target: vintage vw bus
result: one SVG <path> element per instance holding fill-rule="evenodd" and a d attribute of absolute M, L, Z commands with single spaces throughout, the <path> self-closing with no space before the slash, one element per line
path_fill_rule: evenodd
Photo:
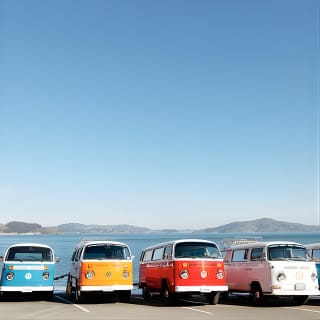
<path fill-rule="evenodd" d="M 263 303 L 266 296 L 283 297 L 291 297 L 297 305 L 305 303 L 310 295 L 316 295 L 318 292 L 318 284 L 316 268 L 309 255 L 305 246 L 297 243 L 280 241 L 266 242 L 255 242 L 249 241 L 248 243 L 242 242 L 236 242 L 224 251 L 224 257 L 227 279 L 227 284 L 231 293 L 246 293 L 251 294 L 254 304 L 258 305 Z"/>
<path fill-rule="evenodd" d="M 313 243 L 315 244 L 310 244 L 306 245 L 306 249 L 307 248 L 312 260 L 315 262 L 318 276 L 318 283 L 320 288 L 320 243 Z M 319 293 L 320 295 L 320 292 Z"/>
<path fill-rule="evenodd" d="M 139 286 L 142 290 L 144 299 L 149 299 L 152 292 L 160 293 L 167 304 L 174 304 L 177 298 L 189 295 L 205 295 L 211 305 L 218 303 L 220 292 L 229 290 L 226 283 L 224 268 L 224 263 L 218 246 L 214 243 L 209 241 L 196 239 L 182 239 L 154 245 L 143 250 L 140 258 L 139 277 Z"/>
<path fill-rule="evenodd" d="M 72 298 L 77 302 L 81 302 L 89 295 L 108 294 L 117 295 L 118 299 L 123 302 L 127 302 L 130 298 L 133 287 L 132 261 L 133 257 L 128 246 L 124 243 L 112 241 L 105 241 L 101 240 L 97 241 L 90 240 L 88 241 L 81 241 L 76 247 L 73 252 L 71 260 L 71 266 L 67 281 L 66 294 Z"/>
<path fill-rule="evenodd" d="M 54 288 L 53 281 L 54 283 L 55 263 L 59 260 L 55 256 L 52 248 L 44 244 L 30 243 L 23 243 L 10 246 L 6 251 L 4 257 L 0 257 L 1 267 L 0 292 L 4 295 L 11 292 L 34 293 L 40 293 L 45 298 L 49 298 L 53 295 Z"/>

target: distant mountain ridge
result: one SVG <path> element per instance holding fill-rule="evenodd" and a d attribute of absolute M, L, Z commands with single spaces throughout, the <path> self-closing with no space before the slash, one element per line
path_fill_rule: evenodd
<path fill-rule="evenodd" d="M 99 225 L 91 224 L 89 225 L 77 223 L 67 223 L 52 227 L 44 227 L 36 223 L 30 223 L 15 221 L 13 221 L 6 224 L 0 224 L 0 233 L 17 233 L 15 234 L 32 233 L 50 234 L 61 233 L 139 233 L 162 232 L 181 232 L 181 230 L 171 229 L 155 230 L 144 227 L 134 226 L 125 224 L 113 225 Z M 188 232 L 220 233 L 242 233 L 277 232 L 311 232 L 320 231 L 319 226 L 314 226 L 297 223 L 284 222 L 269 218 L 255 219 L 257 220 L 233 222 L 217 227 L 213 227 L 197 230 L 188 230 Z"/>
<path fill-rule="evenodd" d="M 57 226 L 57 229 L 61 232 L 68 233 L 72 232 L 83 233 L 125 233 L 123 232 L 130 233 L 142 233 L 151 231 L 152 230 L 144 227 L 139 227 L 125 224 L 121 225 L 96 225 L 92 224 L 88 225 L 77 223 L 68 223 L 66 224 L 62 224 Z"/>
<path fill-rule="evenodd" d="M 54 227 L 44 227 L 37 223 L 31 223 L 16 221 L 12 221 L 6 224 L 0 224 L 0 234 L 3 233 L 13 233 L 17 234 L 30 233 L 37 233 L 46 234 L 57 233 L 57 229 Z"/>
<path fill-rule="evenodd" d="M 147 228 L 128 225 L 88 225 L 77 223 L 72 223 L 62 224 L 57 226 L 51 227 L 44 227 L 39 224 L 35 223 L 29 223 L 17 221 L 13 221 L 6 224 L 0 224 L 0 233 L 13 233 L 17 234 L 30 233 L 51 234 L 60 233 L 140 233 L 149 232 L 153 230 Z"/>
<path fill-rule="evenodd" d="M 281 221 L 269 218 L 263 218 L 259 219 L 249 221 L 234 222 L 217 227 L 206 228 L 199 231 L 206 232 L 229 233 L 245 233 L 268 232 L 301 232 L 316 231 L 320 231 L 319 226 L 314 226 L 297 223 L 293 223 Z"/>

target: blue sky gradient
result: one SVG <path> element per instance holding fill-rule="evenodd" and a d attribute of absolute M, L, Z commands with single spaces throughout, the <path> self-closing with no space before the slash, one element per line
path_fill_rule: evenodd
<path fill-rule="evenodd" d="M 41 223 L 46 226 L 69 222 L 104 224 L 130 224 L 156 228 L 200 228 L 216 226 L 238 220 L 248 220 L 265 217 L 309 224 L 319 224 L 319 0 L 306 0 L 148 1 L 92 1 L 2 0 L 0 8 L 0 224 L 15 220 Z"/>

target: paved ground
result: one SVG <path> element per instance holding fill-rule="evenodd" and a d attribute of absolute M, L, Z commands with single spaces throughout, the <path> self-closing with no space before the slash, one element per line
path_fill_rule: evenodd
<path fill-rule="evenodd" d="M 199 299 L 196 301 L 181 301 L 177 306 L 165 306 L 158 297 L 152 298 L 149 302 L 145 302 L 140 295 L 133 295 L 128 303 L 120 303 L 109 299 L 99 300 L 95 299 L 82 304 L 74 304 L 66 298 L 63 293 L 56 293 L 51 301 L 42 301 L 31 298 L 2 299 L 0 302 L 0 312 L 1 318 L 6 320 L 17 319 L 33 320 L 42 319 L 54 320 L 83 319 L 142 320 L 187 320 L 191 319 L 196 320 L 216 319 L 223 320 L 274 320 L 278 319 L 285 320 L 320 320 L 320 297 L 309 300 L 308 304 L 300 306 L 295 306 L 288 301 L 269 302 L 265 307 L 254 307 L 247 297 L 232 297 L 226 302 L 221 303 L 217 305 L 209 305 Z"/>

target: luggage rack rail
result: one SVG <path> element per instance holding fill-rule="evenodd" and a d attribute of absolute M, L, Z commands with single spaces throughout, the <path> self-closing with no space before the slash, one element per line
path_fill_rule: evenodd
<path fill-rule="evenodd" d="M 234 237 L 223 239 L 221 242 L 221 247 L 222 251 L 224 251 L 232 247 L 238 246 L 238 245 L 254 243 L 262 241 L 262 237 L 252 236 L 253 237 L 248 237 L 242 238 Z"/>

